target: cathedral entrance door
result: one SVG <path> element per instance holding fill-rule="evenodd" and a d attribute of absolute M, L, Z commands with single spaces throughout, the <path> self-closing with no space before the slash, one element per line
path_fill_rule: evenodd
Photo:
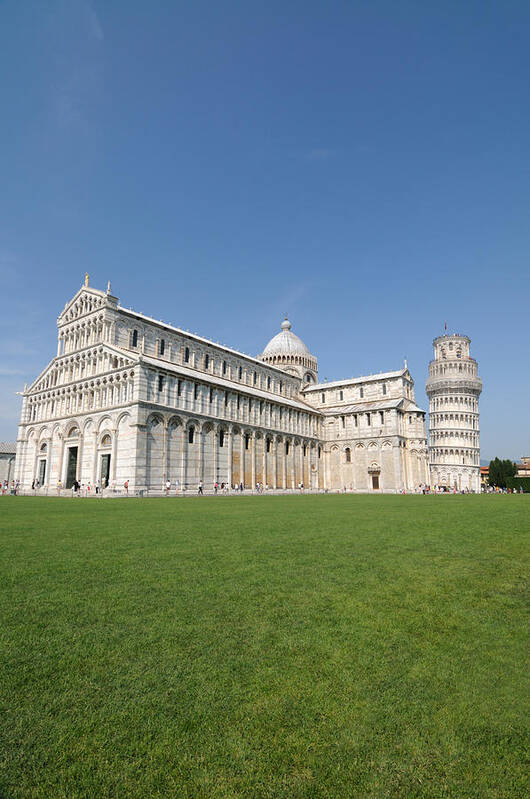
<path fill-rule="evenodd" d="M 73 485 L 76 478 L 77 461 L 78 453 L 78 446 L 72 446 L 74 447 L 69 447 L 68 452 L 67 470 L 66 477 L 66 488 L 71 488 Z"/>
<path fill-rule="evenodd" d="M 379 490 L 379 475 L 375 474 L 372 474 L 372 489 L 375 490 Z"/>
<path fill-rule="evenodd" d="M 111 454 L 103 454 L 101 457 L 101 485 L 103 489 L 109 485 L 110 473 L 110 466 Z"/>

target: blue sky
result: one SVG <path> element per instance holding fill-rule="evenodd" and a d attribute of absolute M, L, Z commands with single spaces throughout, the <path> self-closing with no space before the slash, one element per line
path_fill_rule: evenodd
<path fill-rule="evenodd" d="M 287 312 L 295 330 L 319 358 L 320 378 L 336 379 L 399 368 L 407 356 L 421 406 L 427 407 L 424 386 L 433 339 L 444 328 L 469 334 L 485 387 L 481 402 L 482 458 L 530 455 L 528 400 L 530 393 L 530 166 L 530 3 L 523 2 L 376 2 L 188 2 L 117 0 L 4 0 L 0 5 L 0 277 L 1 281 L 0 440 L 14 440 L 20 400 L 15 394 L 56 354 L 56 316 L 89 271 L 92 284 L 105 289 L 108 278 L 123 304 L 253 354 L 260 352 Z"/>

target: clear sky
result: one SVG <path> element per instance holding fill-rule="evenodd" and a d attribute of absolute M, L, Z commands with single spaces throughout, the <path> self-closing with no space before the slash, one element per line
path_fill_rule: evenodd
<path fill-rule="evenodd" d="M 319 359 L 320 378 L 329 380 L 400 368 L 407 356 L 421 406 L 427 407 L 424 386 L 434 337 L 447 328 L 470 335 L 484 385 L 481 403 L 481 458 L 530 456 L 529 398 L 530 394 L 530 3 L 526 0 L 339 2 L 324 0 L 193 2 L 115 0 L 6 0 L 0 4 L 0 323 L 0 440 L 15 440 L 20 398 L 14 393 L 33 380 L 56 352 L 56 316 L 90 272 L 91 284 L 104 289 L 109 278 L 122 304 L 253 354 L 259 354 L 287 312 L 296 331 Z"/>

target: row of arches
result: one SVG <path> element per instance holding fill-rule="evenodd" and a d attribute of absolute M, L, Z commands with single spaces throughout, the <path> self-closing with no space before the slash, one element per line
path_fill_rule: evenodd
<path fill-rule="evenodd" d="M 432 485 L 458 491 L 466 491 L 478 493 L 480 490 L 480 477 L 477 470 L 441 469 L 435 468 L 431 468 L 431 475 Z"/>
<path fill-rule="evenodd" d="M 430 414 L 430 428 L 432 429 L 441 426 L 449 426 L 443 423 L 451 422 L 455 425 L 460 427 L 467 426 L 477 430 L 478 426 L 478 415 L 473 414 L 434 412 Z"/>
<path fill-rule="evenodd" d="M 109 340 L 111 322 L 105 320 L 103 314 L 99 315 L 81 322 L 62 328 L 59 333 L 58 348 L 57 355 L 61 355 L 73 352 L 98 343 Z"/>
<path fill-rule="evenodd" d="M 254 488 L 258 482 L 273 489 L 295 489 L 301 482 L 307 487 L 319 488 L 323 485 L 319 463 L 322 457 L 321 448 L 315 441 L 265 432 L 236 425 L 218 424 L 177 416 L 166 419 L 155 413 L 145 421 L 146 445 L 145 486 L 150 490 L 161 491 L 166 480 L 186 491 L 195 491 L 200 481 L 208 491 L 217 482 L 232 486 L 242 484 L 247 489 Z M 142 474 L 137 474 L 137 484 L 143 483 Z"/>
<path fill-rule="evenodd" d="M 431 462 L 442 464 L 452 464 L 457 465 L 461 464 L 468 465 L 479 465 L 479 454 L 478 450 L 467 448 L 448 448 L 432 447 L 430 451 Z"/>
<path fill-rule="evenodd" d="M 148 385 L 146 399 L 151 402 L 192 413 L 267 427 L 282 431 L 288 431 L 294 434 L 316 436 L 319 431 L 319 417 L 309 409 L 305 410 L 264 400 L 248 394 L 242 394 L 192 380 L 174 377 L 153 372 Z"/>
<path fill-rule="evenodd" d="M 130 360 L 117 353 L 112 353 L 100 346 L 92 349 L 56 360 L 43 377 L 34 387 L 33 391 L 43 391 L 49 388 L 67 384 L 81 379 L 110 371 L 114 369 L 120 369 L 131 364 Z"/>
<path fill-rule="evenodd" d="M 68 322 L 86 314 L 102 308 L 106 301 L 101 297 L 87 294 L 83 294 L 71 305 L 67 312 L 62 315 L 61 321 L 65 321 Z"/>
<path fill-rule="evenodd" d="M 331 445 L 329 455 L 327 485 L 357 491 L 394 491 L 401 487 L 408 489 L 415 489 L 422 483 L 428 483 L 428 449 L 419 442 L 417 446 L 407 447 L 405 441 L 399 441 L 397 446 L 393 446 L 392 441 L 386 440 L 380 443 L 372 441 L 365 445 L 361 442 L 345 446 Z"/>
<path fill-rule="evenodd" d="M 447 363 L 441 364 L 438 362 L 431 363 L 430 368 L 430 375 L 434 377 L 444 375 L 448 375 L 454 372 L 460 374 L 468 374 L 473 376 L 477 376 L 477 364 L 473 361 L 457 363 Z"/>
<path fill-rule="evenodd" d="M 120 372 L 80 384 L 53 389 L 41 394 L 33 395 L 27 398 L 24 413 L 26 422 L 43 421 L 92 410 L 120 405 L 132 401 L 134 394 L 134 382 L 135 374 L 134 370 Z"/>
<path fill-rule="evenodd" d="M 91 484 L 94 488 L 98 481 L 102 487 L 114 486 L 127 478 L 131 467 L 131 457 L 134 452 L 134 433 L 130 425 L 131 419 L 129 412 L 122 412 L 116 416 L 88 417 L 82 424 L 72 420 L 64 424 L 55 424 L 28 428 L 21 450 L 17 469 L 23 488 L 28 488 L 37 480 L 40 486 L 70 488 L 76 479 L 85 485 Z"/>
<path fill-rule="evenodd" d="M 291 365 L 302 366 L 311 369 L 316 370 L 317 366 L 317 362 L 315 358 L 296 355 L 276 355 L 272 356 L 263 356 L 263 361 L 278 366 L 282 367 L 285 365 Z"/>
<path fill-rule="evenodd" d="M 448 406 L 454 406 L 450 409 L 457 411 L 463 406 L 473 411 L 478 411 L 478 400 L 476 397 L 462 394 L 458 395 L 451 394 L 449 395 L 440 395 L 435 397 L 431 397 L 431 402 L 430 404 L 431 410 L 448 409 Z"/>

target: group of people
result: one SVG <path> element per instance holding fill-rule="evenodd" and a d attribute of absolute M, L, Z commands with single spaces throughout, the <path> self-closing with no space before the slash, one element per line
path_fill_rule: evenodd
<path fill-rule="evenodd" d="M 5 495 L 9 493 L 16 495 L 18 491 L 20 483 L 19 480 L 11 480 L 10 484 L 6 478 L 4 481 L 0 481 L 0 486 L 1 496 Z"/>
<path fill-rule="evenodd" d="M 522 485 L 520 485 L 518 490 L 517 487 L 511 488 L 502 487 L 494 486 L 489 486 L 485 493 L 515 494 L 523 494 L 524 490 Z"/>
<path fill-rule="evenodd" d="M 228 483 L 215 481 L 213 485 L 213 491 L 214 495 L 223 494 L 225 495 L 232 491 L 236 493 L 242 493 L 246 490 L 243 482 L 235 483 L 231 488 Z M 178 479 L 172 484 L 170 478 L 164 482 L 164 495 L 170 496 L 174 487 L 175 496 L 181 494 L 181 485 Z M 258 481 L 255 485 L 255 492 L 261 494 L 269 490 L 269 486 Z M 204 495 L 204 484 L 201 479 L 197 485 L 197 495 Z M 298 485 L 298 491 L 304 492 L 304 485 L 301 481 Z M 124 493 L 128 493 L 127 482 L 124 486 Z"/>
<path fill-rule="evenodd" d="M 79 497 L 83 495 L 87 496 L 94 495 L 103 495 L 103 490 L 105 487 L 105 481 L 101 481 L 98 479 L 93 483 L 90 482 L 83 484 L 76 479 L 72 486 L 72 494 Z M 62 488 L 62 481 L 57 481 L 57 494 L 60 495 Z"/>

